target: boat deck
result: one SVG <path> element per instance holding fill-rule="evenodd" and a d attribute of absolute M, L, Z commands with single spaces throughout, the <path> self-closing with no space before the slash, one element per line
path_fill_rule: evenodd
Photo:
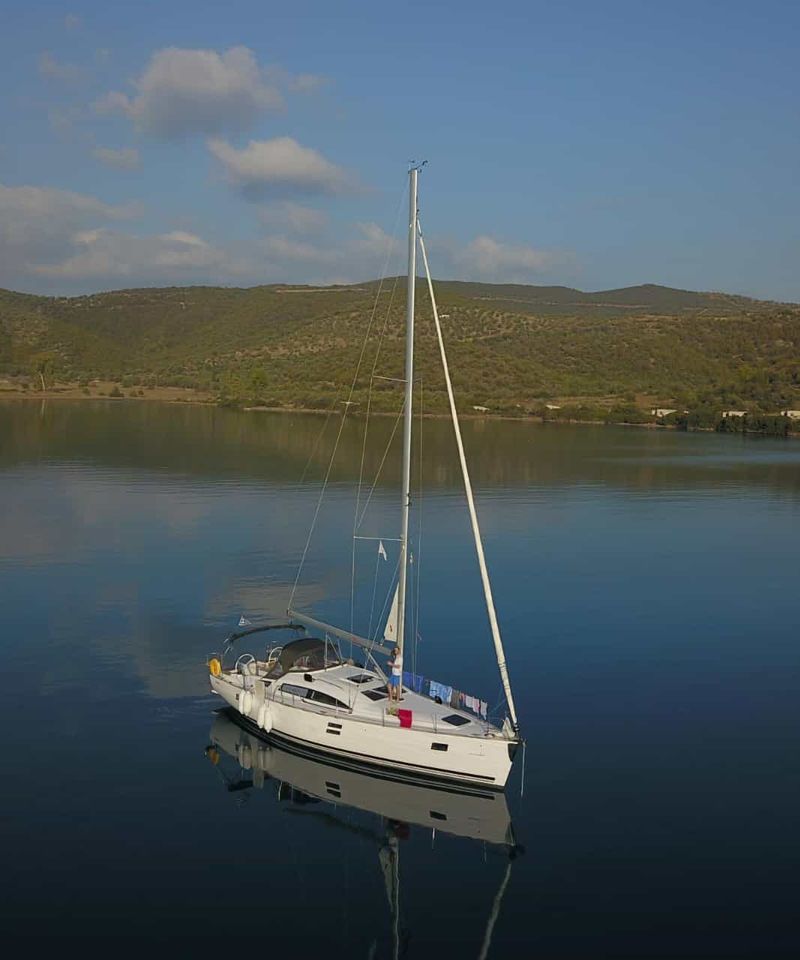
<path fill-rule="evenodd" d="M 245 671 L 225 670 L 222 677 L 247 689 L 261 681 L 267 685 L 266 698 L 328 716 L 343 716 L 385 726 L 400 726 L 400 720 L 396 713 L 398 709 L 411 711 L 413 728 L 451 736 L 478 738 L 507 738 L 502 730 L 467 710 L 455 708 L 403 687 L 400 702 L 390 704 L 385 679 L 374 670 L 356 665 L 343 663 L 312 671 L 292 670 L 279 677 L 270 676 L 271 663 L 264 661 L 251 661 Z"/>

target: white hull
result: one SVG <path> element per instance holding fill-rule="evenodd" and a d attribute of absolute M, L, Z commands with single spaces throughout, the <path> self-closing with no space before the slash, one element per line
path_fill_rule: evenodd
<path fill-rule="evenodd" d="M 211 743 L 236 759 L 243 771 L 251 773 L 253 787 L 260 788 L 269 780 L 281 782 L 306 795 L 338 805 L 342 804 L 396 821 L 416 825 L 450 834 L 514 848 L 515 843 L 509 811 L 503 793 L 446 785 L 436 787 L 398 781 L 388 774 L 343 768 L 334 758 L 321 758 L 317 751 L 313 759 L 272 743 L 260 732 L 251 731 L 250 723 L 227 709 L 216 714 L 210 732 Z"/>
<path fill-rule="evenodd" d="M 219 676 L 210 675 L 211 689 L 241 715 L 258 727 L 268 717 L 262 729 L 269 735 L 296 747 L 311 749 L 360 766 L 386 768 L 395 776 L 407 776 L 433 782 L 459 783 L 495 790 L 504 789 L 518 743 L 487 724 L 481 725 L 484 733 L 468 735 L 441 722 L 441 713 L 454 713 L 448 706 L 435 705 L 421 696 L 405 691 L 402 706 L 414 708 L 419 721 L 410 728 L 402 727 L 398 719 L 387 711 L 385 704 L 370 704 L 371 709 L 362 713 L 357 709 L 345 710 L 295 702 L 293 697 L 281 698 L 279 685 L 268 687 L 256 677 L 247 678 L 249 689 L 245 688 L 245 679 L 241 674 L 225 672 Z"/>

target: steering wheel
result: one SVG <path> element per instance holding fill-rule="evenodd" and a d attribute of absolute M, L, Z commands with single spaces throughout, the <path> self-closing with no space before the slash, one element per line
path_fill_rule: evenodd
<path fill-rule="evenodd" d="M 250 675 L 251 671 L 247 669 L 251 663 L 255 663 L 255 656 L 249 653 L 240 655 L 235 664 L 235 669 L 242 674 L 248 673 Z"/>

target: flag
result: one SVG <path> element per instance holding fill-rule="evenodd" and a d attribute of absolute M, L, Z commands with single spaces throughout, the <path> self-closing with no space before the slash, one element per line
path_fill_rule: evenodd
<path fill-rule="evenodd" d="M 386 551 L 382 542 L 382 540 L 379 540 L 379 544 L 378 551 L 379 556 L 386 560 L 388 559 Z"/>
<path fill-rule="evenodd" d="M 252 622 L 243 615 L 241 615 L 237 626 L 244 627 L 242 626 L 252 625 Z"/>

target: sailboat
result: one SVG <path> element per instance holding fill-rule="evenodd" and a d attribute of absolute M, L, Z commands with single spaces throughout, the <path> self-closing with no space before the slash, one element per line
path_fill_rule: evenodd
<path fill-rule="evenodd" d="M 212 655 L 208 660 L 211 689 L 241 714 L 243 720 L 279 742 L 332 755 L 345 764 L 389 770 L 394 777 L 463 784 L 499 791 L 505 787 L 521 738 L 481 536 L 418 209 L 418 175 L 422 165 L 411 165 L 409 172 L 409 216 L 402 461 L 398 577 L 397 588 L 383 636 L 392 646 L 322 621 L 289 607 L 290 622 L 249 629 L 227 638 L 231 642 L 262 631 L 279 628 L 302 629 L 305 634 L 281 645 L 268 647 L 260 657 L 251 653 L 241 654 L 232 665 L 224 666 L 224 655 Z M 382 658 L 401 658 L 411 628 L 406 615 L 410 560 L 409 533 L 413 409 L 416 260 L 418 247 L 422 255 L 491 634 L 504 693 L 506 714 L 498 723 L 441 697 L 441 684 L 429 696 L 402 683 L 393 689 Z M 343 655 L 342 642 L 362 648 L 363 664 Z"/>
<path fill-rule="evenodd" d="M 510 879 L 513 862 L 525 849 L 517 843 L 504 794 L 480 789 L 475 791 L 399 783 L 383 776 L 342 770 L 335 761 L 311 758 L 283 748 L 249 732 L 242 718 L 228 708 L 215 712 L 204 754 L 219 773 L 227 791 L 242 798 L 252 791 L 268 791 L 278 801 L 351 835 L 374 840 L 378 846 L 378 861 L 389 904 L 392 922 L 393 958 L 403 955 L 402 946 L 400 860 L 401 842 L 410 835 L 410 827 L 431 830 L 432 842 L 439 833 L 488 845 L 506 856 L 507 862 L 486 923 L 479 955 L 480 960 L 488 955 L 494 929 Z M 350 818 L 352 810 L 379 817 L 383 829 L 378 833 Z M 228 756 L 235 762 L 233 774 L 226 769 Z"/>

